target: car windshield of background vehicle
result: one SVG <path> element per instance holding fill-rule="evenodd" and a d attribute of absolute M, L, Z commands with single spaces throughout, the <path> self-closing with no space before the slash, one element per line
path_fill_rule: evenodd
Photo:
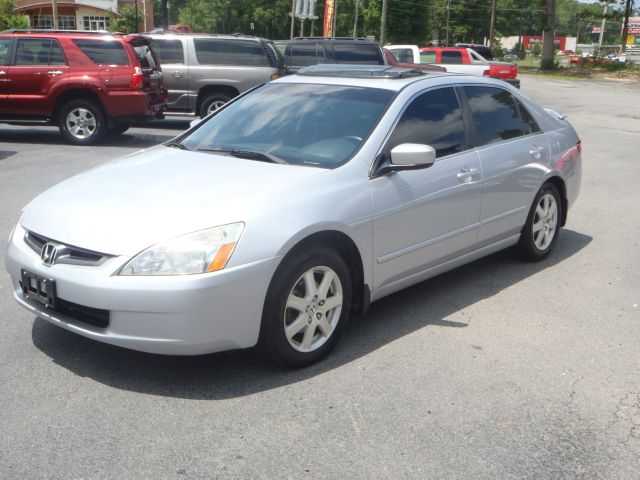
<path fill-rule="evenodd" d="M 308 165 L 324 168 L 333 168 L 346 162 L 359 148 L 377 123 L 393 97 L 394 92 L 380 89 L 329 85 L 301 84 L 267 84 L 223 108 L 189 136 L 182 140 L 182 145 L 190 150 L 211 151 L 223 153 L 236 151 L 251 152 L 276 158 L 290 164 Z"/>

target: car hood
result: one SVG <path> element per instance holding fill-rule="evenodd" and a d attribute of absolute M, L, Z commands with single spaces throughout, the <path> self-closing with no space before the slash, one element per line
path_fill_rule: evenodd
<path fill-rule="evenodd" d="M 329 170 L 311 167 L 274 164 L 220 155 L 186 151 L 160 146 L 98 167 L 64 181 L 36 197 L 26 208 L 20 224 L 28 230 L 62 243 L 107 254 L 131 256 L 162 240 L 210 227 L 246 220 L 276 195 L 286 195 L 286 186 L 305 177 L 321 175 Z"/>

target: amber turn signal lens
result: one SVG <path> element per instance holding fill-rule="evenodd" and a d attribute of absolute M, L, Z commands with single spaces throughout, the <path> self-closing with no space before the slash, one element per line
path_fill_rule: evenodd
<path fill-rule="evenodd" d="M 206 272 L 211 272 L 216 271 L 221 269 L 225 266 L 233 251 L 235 247 L 235 243 L 229 243 L 227 244 L 223 244 L 219 249 L 214 258 L 208 267 Z"/>

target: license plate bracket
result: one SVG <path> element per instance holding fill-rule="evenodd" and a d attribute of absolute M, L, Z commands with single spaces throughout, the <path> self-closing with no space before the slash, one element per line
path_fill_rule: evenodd
<path fill-rule="evenodd" d="M 44 305 L 46 308 L 55 308 L 56 304 L 56 285 L 55 281 L 25 270 L 21 268 L 22 287 L 24 298 L 27 300 L 33 300 Z"/>

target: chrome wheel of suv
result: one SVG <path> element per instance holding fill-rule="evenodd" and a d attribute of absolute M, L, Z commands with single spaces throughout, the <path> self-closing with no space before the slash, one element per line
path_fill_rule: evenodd
<path fill-rule="evenodd" d="M 90 100 L 71 100 L 60 109 L 59 118 L 59 127 L 61 132 L 69 142 L 79 145 L 88 145 L 96 143 L 106 134 L 108 127 L 106 120 L 101 108 Z"/>
<path fill-rule="evenodd" d="M 77 108 L 69 112 L 65 121 L 66 127 L 70 134 L 79 139 L 85 139 L 95 134 L 97 127 L 97 122 L 92 112 L 85 108 Z"/>

